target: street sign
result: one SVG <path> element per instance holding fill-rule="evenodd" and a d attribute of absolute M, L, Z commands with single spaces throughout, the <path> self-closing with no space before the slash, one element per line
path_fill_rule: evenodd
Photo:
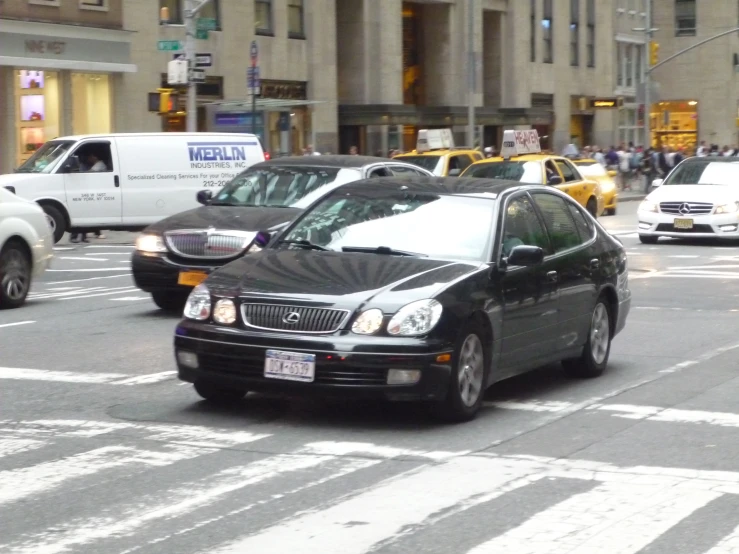
<path fill-rule="evenodd" d="M 206 67 L 212 67 L 213 63 L 213 53 L 197 53 L 196 58 L 195 67 L 201 68 Z M 185 54 L 173 54 L 173 60 L 181 59 L 185 59 Z"/>
<path fill-rule="evenodd" d="M 178 85 L 187 84 L 188 80 L 187 61 L 183 59 L 176 59 L 168 62 L 168 77 L 167 82 L 171 85 Z"/>
<path fill-rule="evenodd" d="M 190 70 L 189 74 L 189 78 L 191 82 L 198 83 L 206 83 L 206 77 L 205 70 L 196 68 Z"/>
<path fill-rule="evenodd" d="M 201 40 L 207 40 L 209 36 L 209 30 L 199 29 L 196 32 L 195 38 Z"/>
<path fill-rule="evenodd" d="M 252 63 L 252 65 L 256 65 L 256 64 L 258 57 L 258 45 L 256 41 L 257 40 L 255 40 L 251 42 L 250 49 L 250 55 Z"/>
<path fill-rule="evenodd" d="M 158 51 L 177 51 L 182 50 L 182 45 L 181 41 L 177 40 L 159 40 L 158 43 Z"/>
<path fill-rule="evenodd" d="M 196 29 L 198 30 L 213 31 L 217 29 L 217 24 L 216 19 L 212 18 L 198 18 L 196 22 Z"/>
<path fill-rule="evenodd" d="M 260 95 L 261 84 L 259 68 L 258 66 L 247 67 L 247 83 L 250 94 L 255 95 Z"/>

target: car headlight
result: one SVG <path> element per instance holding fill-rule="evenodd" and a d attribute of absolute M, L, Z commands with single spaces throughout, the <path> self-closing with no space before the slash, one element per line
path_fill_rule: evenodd
<path fill-rule="evenodd" d="M 195 320 L 202 321 L 208 319 L 211 313 L 211 299 L 209 290 L 205 285 L 201 284 L 194 288 L 187 299 L 184 310 L 184 317 Z"/>
<path fill-rule="evenodd" d="M 360 314 L 354 322 L 352 326 L 352 332 L 356 333 L 356 334 L 369 335 L 373 334 L 379 330 L 383 322 L 383 312 L 379 309 L 374 308 L 365 311 Z"/>
<path fill-rule="evenodd" d="M 648 200 L 644 200 L 640 205 L 638 211 L 658 213 L 659 212 L 659 208 L 657 203 Z"/>
<path fill-rule="evenodd" d="M 143 234 L 137 237 L 135 245 L 137 251 L 152 253 L 166 252 L 167 250 L 162 237 L 160 235 L 148 234 Z"/>
<path fill-rule="evenodd" d="M 739 203 L 735 202 L 734 203 L 730 203 L 718 206 L 716 209 L 715 214 L 719 214 L 734 213 L 739 211 Z"/>
<path fill-rule="evenodd" d="M 237 320 L 237 313 L 235 303 L 230 299 L 225 299 L 225 298 L 217 301 L 213 309 L 213 318 L 215 322 L 222 324 L 231 325 Z"/>
<path fill-rule="evenodd" d="M 389 334 L 407 336 L 420 335 L 430 332 L 438 322 L 441 316 L 443 308 L 439 302 L 433 299 L 425 299 L 408 304 L 402 308 L 393 316 L 388 325 L 387 330 Z"/>

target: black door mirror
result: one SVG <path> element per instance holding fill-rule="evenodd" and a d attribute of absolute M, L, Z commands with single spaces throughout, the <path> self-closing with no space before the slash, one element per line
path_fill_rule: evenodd
<path fill-rule="evenodd" d="M 254 242 L 258 247 L 263 248 L 267 246 L 271 240 L 272 236 L 269 232 L 265 231 L 259 231 L 255 237 Z"/>
<path fill-rule="evenodd" d="M 81 168 L 81 164 L 78 156 L 72 155 L 66 160 L 64 167 L 64 173 L 73 173 L 80 172 Z"/>
<path fill-rule="evenodd" d="M 506 261 L 508 266 L 534 266 L 542 263 L 544 258 L 544 252 L 542 248 L 534 246 L 520 245 L 513 248 L 509 256 Z"/>
<path fill-rule="evenodd" d="M 548 184 L 553 186 L 562 184 L 563 181 L 561 176 L 557 175 L 553 175 L 548 178 Z"/>
<path fill-rule="evenodd" d="M 196 198 L 199 203 L 203 205 L 208 205 L 212 198 L 212 191 L 208 190 L 202 190 L 197 193 Z"/>

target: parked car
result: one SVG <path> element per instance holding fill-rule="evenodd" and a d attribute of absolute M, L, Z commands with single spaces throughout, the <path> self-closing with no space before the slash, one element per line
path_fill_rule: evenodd
<path fill-rule="evenodd" d="M 495 382 L 561 359 L 569 375 L 595 378 L 607 368 L 612 338 L 624 328 L 631 302 L 626 254 L 623 246 L 570 197 L 554 188 L 500 180 L 420 177 L 406 180 L 387 178 L 346 184 L 325 195 L 277 235 L 259 233 L 260 251 L 217 270 L 191 292 L 174 340 L 179 379 L 193 383 L 198 395 L 214 403 L 242 399 L 248 391 L 273 391 L 292 394 L 369 395 L 391 400 L 424 400 L 448 421 L 471 420 L 479 410 L 485 390 Z"/>
<path fill-rule="evenodd" d="M 640 241 L 647 244 L 656 244 L 660 237 L 683 238 L 687 237 L 698 238 L 737 239 L 739 235 L 739 157 L 694 157 L 683 160 L 669 173 L 665 180 L 657 179 L 651 184 L 656 189 L 647 196 L 638 209 L 638 233 Z"/>
<path fill-rule="evenodd" d="M 24 304 L 33 279 L 39 277 L 48 268 L 53 257 L 53 234 L 43 210 L 38 204 L 18 197 L 6 189 L 0 188 L 0 309 L 8 309 L 17 308 Z"/>
<path fill-rule="evenodd" d="M 132 263 L 134 281 L 139 288 L 151 294 L 156 305 L 162 309 L 181 311 L 192 288 L 203 282 L 212 271 L 254 249 L 253 240 L 259 230 L 275 230 L 287 224 L 315 199 L 344 183 L 375 177 L 432 175 L 427 171 L 407 163 L 382 158 L 338 155 L 276 158 L 253 166 L 239 175 L 214 195 L 207 189 L 196 194 L 202 206 L 164 219 L 150 226 L 138 237 Z"/>
<path fill-rule="evenodd" d="M 255 163 L 266 160 L 263 150 L 256 135 L 227 133 L 125 133 L 117 134 L 68 136 L 57 138 L 46 143 L 12 174 L 0 176 L 0 186 L 9 189 L 20 197 L 38 202 L 47 214 L 57 243 L 67 231 L 77 229 L 139 230 L 163 218 L 196 206 L 195 193 L 202 188 L 220 188 L 235 176 Z"/>

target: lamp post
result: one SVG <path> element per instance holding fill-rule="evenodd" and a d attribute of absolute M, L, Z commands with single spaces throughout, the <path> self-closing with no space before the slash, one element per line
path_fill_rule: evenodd
<path fill-rule="evenodd" d="M 476 74 L 474 44 L 474 14 L 475 0 L 468 0 L 467 4 L 468 26 L 468 100 L 468 118 L 467 141 L 468 147 L 474 148 L 475 134 L 475 96 Z"/>
<path fill-rule="evenodd" d="M 652 39 L 653 33 L 660 30 L 652 27 L 652 0 L 646 0 L 646 26 L 632 29 L 633 31 L 645 33 L 646 41 L 644 68 L 646 68 L 644 76 L 644 127 L 646 148 L 652 147 L 651 132 L 651 73 L 653 68 L 651 59 Z"/>

